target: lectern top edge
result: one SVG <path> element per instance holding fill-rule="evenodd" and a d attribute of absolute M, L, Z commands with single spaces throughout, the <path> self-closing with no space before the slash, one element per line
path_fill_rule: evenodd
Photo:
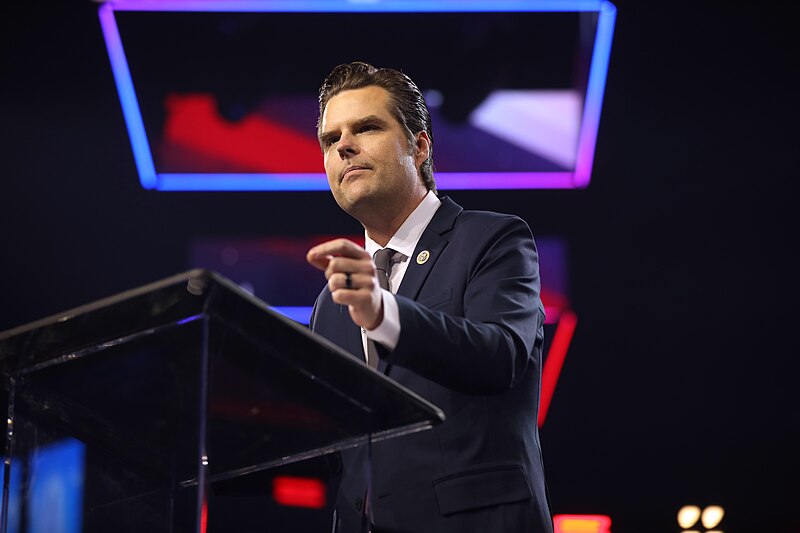
<path fill-rule="evenodd" d="M 32 322 L 28 323 L 0 332 L 0 342 L 23 333 L 29 332 L 47 325 L 68 320 L 76 316 L 98 310 L 103 308 L 174 284 L 184 280 L 210 278 L 220 278 L 207 269 L 197 268 L 131 289 L 73 308 L 65 310 Z"/>

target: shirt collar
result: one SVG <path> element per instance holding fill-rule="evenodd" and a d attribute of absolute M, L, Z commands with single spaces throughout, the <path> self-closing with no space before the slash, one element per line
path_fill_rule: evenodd
<path fill-rule="evenodd" d="M 442 203 L 433 191 L 429 191 L 412 213 L 406 219 L 387 244 L 387 248 L 393 249 L 406 257 L 411 257 L 418 241 L 427 226 Z M 372 256 L 381 246 L 370 238 L 365 232 L 365 249 Z"/>

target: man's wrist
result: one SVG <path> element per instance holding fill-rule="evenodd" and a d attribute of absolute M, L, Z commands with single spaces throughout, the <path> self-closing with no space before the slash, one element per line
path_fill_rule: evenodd
<path fill-rule="evenodd" d="M 376 319 L 374 323 L 369 326 L 365 326 L 365 330 L 369 331 L 373 330 L 380 326 L 383 321 L 384 316 L 383 309 L 384 309 L 383 304 L 383 298 L 381 298 L 381 302 L 379 311 Z"/>
<path fill-rule="evenodd" d="M 374 328 L 370 329 L 365 328 L 367 337 L 378 343 L 393 351 L 398 342 L 400 334 L 400 326 L 399 311 L 395 295 L 388 290 L 382 289 L 381 321 Z"/>

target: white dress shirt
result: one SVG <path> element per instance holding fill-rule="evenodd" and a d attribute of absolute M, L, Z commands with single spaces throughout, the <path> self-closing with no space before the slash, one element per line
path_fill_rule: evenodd
<path fill-rule="evenodd" d="M 371 339 L 390 349 L 394 349 L 398 342 L 401 330 L 398 305 L 394 296 L 401 283 L 409 264 L 412 255 L 422 234 L 442 203 L 432 191 L 428 193 L 391 238 L 386 247 L 397 251 L 392 258 L 389 280 L 389 291 L 382 289 L 383 313 L 383 321 L 375 328 L 371 330 L 361 328 L 365 359 L 367 351 L 367 338 Z M 381 246 L 370 238 L 365 231 L 365 249 L 372 256 Z"/>

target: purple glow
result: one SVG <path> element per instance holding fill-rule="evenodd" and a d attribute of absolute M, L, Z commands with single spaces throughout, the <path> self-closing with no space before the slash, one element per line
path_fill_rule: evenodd
<path fill-rule="evenodd" d="M 271 307 L 271 309 L 297 322 L 304 324 L 309 324 L 313 308 L 314 307 L 294 306 L 283 306 L 281 307 Z"/>
<path fill-rule="evenodd" d="M 181 325 L 195 321 L 203 318 L 204 316 L 203 314 L 199 314 L 197 315 L 191 316 L 184 319 L 182 319 L 176 322 L 176 325 Z"/>
<path fill-rule="evenodd" d="M 551 172 L 489 173 L 443 173 L 435 173 L 437 189 L 448 190 L 499 190 L 522 189 L 558 189 L 573 188 L 573 172 Z"/>
<path fill-rule="evenodd" d="M 600 11 L 606 2 L 602 0 L 474 0 L 468 3 L 460 0 L 270 0 L 117 0 L 108 2 L 115 11 L 131 11 L 216 12 L 583 12 Z"/>

